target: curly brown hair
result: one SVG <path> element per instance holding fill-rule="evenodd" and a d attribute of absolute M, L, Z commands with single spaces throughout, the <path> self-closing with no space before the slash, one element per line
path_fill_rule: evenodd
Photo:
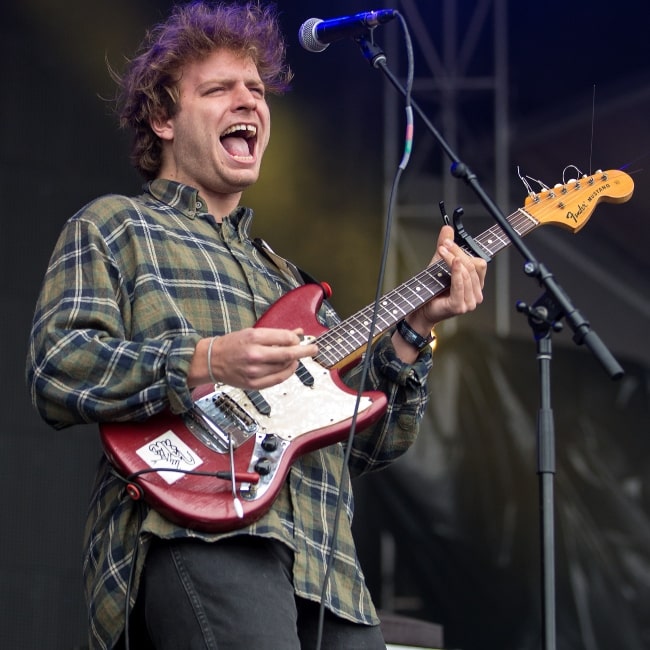
<path fill-rule="evenodd" d="M 274 5 L 250 0 L 244 3 L 194 1 L 184 5 L 175 6 L 168 18 L 148 31 L 135 58 L 130 61 L 124 74 L 120 75 L 109 69 L 118 86 L 116 102 L 121 127 L 131 127 L 134 131 L 131 158 L 132 163 L 147 180 L 155 178 L 161 166 L 161 142 L 149 125 L 152 118 L 171 118 L 179 109 L 178 82 L 182 68 L 188 63 L 203 59 L 216 49 L 223 48 L 252 57 L 268 93 L 282 94 L 288 89 L 292 74 L 286 62 L 286 46 L 279 27 L 277 11 Z"/>

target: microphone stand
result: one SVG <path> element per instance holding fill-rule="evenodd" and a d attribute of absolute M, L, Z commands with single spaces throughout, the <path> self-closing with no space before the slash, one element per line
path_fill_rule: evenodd
<path fill-rule="evenodd" d="M 538 261 L 493 201 L 483 189 L 474 173 L 461 161 L 418 105 L 412 100 L 412 106 L 451 161 L 451 175 L 468 184 L 482 204 L 508 237 L 515 248 L 524 258 L 524 273 L 537 281 L 545 291 L 532 307 L 519 302 L 516 310 L 526 314 L 537 344 L 537 355 L 540 384 L 540 405 L 537 422 L 538 460 L 541 558 L 542 638 L 544 650 L 556 650 L 554 503 L 555 444 L 551 389 L 552 332 L 562 330 L 562 319 L 566 320 L 573 332 L 573 341 L 578 345 L 585 344 L 601 364 L 612 380 L 623 376 L 623 370 L 588 322 L 573 305 L 567 295 L 544 264 Z M 373 67 L 382 71 L 393 86 L 406 97 L 406 89 L 388 68 L 386 55 L 377 44 L 363 36 L 356 39 L 364 56 Z"/>

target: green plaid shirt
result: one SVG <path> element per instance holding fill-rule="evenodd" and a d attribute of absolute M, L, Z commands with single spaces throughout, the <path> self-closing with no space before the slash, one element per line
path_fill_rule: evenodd
<path fill-rule="evenodd" d="M 299 283 L 287 262 L 272 263 L 248 238 L 253 212 L 241 206 L 219 224 L 206 210 L 197 189 L 159 179 L 146 186 L 140 197 L 104 196 L 84 207 L 65 226 L 51 258 L 35 313 L 28 355 L 27 377 L 32 399 L 44 419 L 58 429 L 77 423 L 142 419 L 168 408 L 179 414 L 192 405 L 186 374 L 198 339 L 252 326 L 276 299 Z M 326 562 L 331 547 L 336 498 L 340 489 L 346 509 L 334 545 L 334 563 L 326 594 L 327 608 L 346 619 L 366 623 L 378 622 L 356 555 L 351 531 L 352 497 L 349 479 L 339 486 L 344 448 L 340 443 L 308 454 L 296 461 L 272 509 L 253 525 L 224 535 L 251 534 L 275 538 L 287 544 L 295 553 L 294 580 L 296 594 L 319 601 Z M 139 578 L 151 535 L 166 538 L 193 536 L 212 542 L 225 534 L 206 534 L 178 527 L 153 510 L 131 500 L 102 457 L 89 509 L 84 544 L 83 568 L 88 606 L 91 648 L 115 647 L 123 631 L 126 594 L 132 573 L 131 604 L 136 597 Z M 390 402 L 385 416 L 371 428 L 356 435 L 350 463 L 351 477 L 383 467 L 406 451 L 415 438 L 426 401 L 426 377 L 431 366 L 431 354 L 423 353 L 413 366 L 400 362 L 386 334 L 374 347 L 367 386 L 387 393 Z M 329 328 L 339 320 L 326 302 L 318 317 Z M 345 380 L 354 386 L 355 371 Z"/>

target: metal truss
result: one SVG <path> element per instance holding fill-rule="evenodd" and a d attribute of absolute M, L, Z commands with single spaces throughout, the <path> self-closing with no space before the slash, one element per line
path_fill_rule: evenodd
<path fill-rule="evenodd" d="M 508 207 L 508 175 L 509 168 L 507 33 L 507 0 L 400 0 L 389 4 L 405 17 L 413 43 L 415 62 L 413 98 L 459 158 L 477 174 L 484 187 L 504 211 Z M 391 234 L 391 252 L 387 270 L 386 283 L 389 288 L 415 272 L 432 249 L 441 222 L 438 204 L 443 199 L 450 214 L 456 206 L 462 206 L 468 230 L 480 224 L 480 217 L 487 215 L 469 189 L 450 174 L 450 161 L 416 115 L 414 148 L 409 164 L 401 182 Z M 403 96 L 387 83 L 385 91 L 384 172 L 386 206 L 397 163 L 401 156 L 400 146 L 404 131 Z M 501 335 L 508 334 L 510 306 L 507 250 L 495 260 L 490 271 L 495 285 L 494 330 Z M 406 65 L 400 30 L 385 30 L 390 69 L 401 79 L 406 78 Z"/>

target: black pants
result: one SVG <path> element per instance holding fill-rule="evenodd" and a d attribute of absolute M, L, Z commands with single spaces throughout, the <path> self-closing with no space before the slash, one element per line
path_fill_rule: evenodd
<path fill-rule="evenodd" d="M 295 596 L 292 584 L 292 553 L 286 546 L 276 541 L 252 537 L 238 536 L 211 544 L 196 540 L 156 540 L 148 553 L 138 600 L 131 622 L 131 650 L 154 648 L 158 650 L 316 650 L 319 604 Z M 321 650 L 386 650 L 380 628 L 350 623 L 325 611 Z"/>

